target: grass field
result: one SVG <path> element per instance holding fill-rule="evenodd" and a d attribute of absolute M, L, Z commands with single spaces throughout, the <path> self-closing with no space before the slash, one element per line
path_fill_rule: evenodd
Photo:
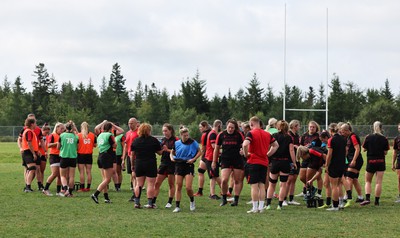
<path fill-rule="evenodd" d="M 159 208 L 154 210 L 134 209 L 133 204 L 128 202 L 131 195 L 129 190 L 128 175 L 124 177 L 122 193 L 110 192 L 111 204 L 95 204 L 90 198 L 90 193 L 76 193 L 74 198 L 47 197 L 39 192 L 29 193 L 22 193 L 23 183 L 21 160 L 15 143 L 0 143 L 0 206 L 2 215 L 0 217 L 0 237 L 206 237 L 351 237 L 399 237 L 399 222 L 400 204 L 393 203 L 397 193 L 397 178 L 395 173 L 390 170 L 391 152 L 387 157 L 387 170 L 384 177 L 381 204 L 378 208 L 373 205 L 366 207 L 354 206 L 339 212 L 330 212 L 318 209 L 307 208 L 306 205 L 285 207 L 282 211 L 273 210 L 260 214 L 245 214 L 252 207 L 244 203 L 250 200 L 250 189 L 248 185 L 244 186 L 239 207 L 219 207 L 219 201 L 211 200 L 206 196 L 196 198 L 196 212 L 189 212 L 189 201 L 186 195 L 182 197 L 182 213 L 174 214 L 171 209 L 164 209 L 167 198 L 167 184 L 164 183 L 157 202 Z M 100 181 L 100 171 L 94 167 L 93 171 L 94 177 L 92 187 L 96 187 Z M 205 187 L 205 194 L 208 194 L 208 178 Z M 49 174 L 49 166 L 44 174 L 46 179 Z M 275 208 L 279 201 L 273 200 L 272 204 Z M 55 182 L 50 189 L 55 194 Z M 299 182 L 296 194 L 302 189 Z M 193 187 L 197 189 L 197 176 Z M 142 198 L 142 204 L 146 202 L 145 194 Z M 361 176 L 362 186 L 364 183 L 363 175 Z M 37 189 L 35 181 L 32 188 Z"/>

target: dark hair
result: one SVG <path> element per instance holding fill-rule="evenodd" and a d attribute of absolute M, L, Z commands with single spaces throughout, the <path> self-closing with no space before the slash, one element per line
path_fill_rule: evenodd
<path fill-rule="evenodd" d="M 34 118 L 30 117 L 28 117 L 25 121 L 24 125 L 27 127 L 31 127 L 31 125 L 36 123 L 36 120 Z"/>
<path fill-rule="evenodd" d="M 277 123 L 277 128 L 280 132 L 284 134 L 288 133 L 289 129 L 289 127 L 288 123 L 284 120 L 279 120 Z"/>
<path fill-rule="evenodd" d="M 111 130 L 112 129 L 112 125 L 111 122 L 108 122 L 104 123 L 103 127 L 103 131 L 107 131 L 107 132 Z"/>
<path fill-rule="evenodd" d="M 171 137 L 173 138 L 177 137 L 175 135 L 175 131 L 172 125 L 168 123 L 164 123 L 163 126 L 164 127 L 166 127 L 170 132 L 171 130 Z"/>
<path fill-rule="evenodd" d="M 235 128 L 235 131 L 239 131 L 239 127 L 237 121 L 234 119 L 230 119 L 226 122 L 226 126 L 230 123 L 234 124 Z"/>
<path fill-rule="evenodd" d="M 200 125 L 205 128 L 210 129 L 210 126 L 208 122 L 204 120 L 200 122 Z"/>
<path fill-rule="evenodd" d="M 330 136 L 328 132 L 327 131 L 323 131 L 320 135 L 321 138 L 330 138 Z"/>
<path fill-rule="evenodd" d="M 66 123 L 65 126 L 66 130 L 69 131 L 73 130 L 74 126 L 74 125 L 73 121 L 70 121 Z"/>

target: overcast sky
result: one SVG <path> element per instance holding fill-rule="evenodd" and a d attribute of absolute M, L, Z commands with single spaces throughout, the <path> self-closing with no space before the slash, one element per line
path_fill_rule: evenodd
<path fill-rule="evenodd" d="M 65 1 L 43 0 L 2 0 L 0 10 L 0 77 L 14 81 L 17 76 L 21 76 L 25 87 L 31 89 L 32 73 L 37 63 L 45 63 L 49 73 L 53 73 L 59 83 L 71 81 L 75 86 L 81 81 L 86 84 L 90 77 L 98 90 L 103 76 L 109 78 L 113 64 L 119 62 L 128 88 L 135 89 L 139 80 L 148 85 L 154 82 L 158 88 L 166 88 L 171 93 L 180 89 L 180 83 L 188 77 L 193 77 L 198 69 L 201 78 L 207 82 L 207 92 L 210 97 L 217 93 L 221 96 L 227 93 L 229 87 L 234 94 L 239 88 L 244 88 L 256 72 L 263 86 L 269 84 L 277 91 L 282 91 L 284 74 L 284 42 L 285 2 L 287 6 L 287 46 L 286 77 L 288 85 L 297 85 L 306 91 L 310 85 L 317 88 L 320 83 L 325 83 L 327 75 L 326 64 L 327 53 L 326 40 L 326 13 L 329 8 L 329 79 L 335 72 L 343 83 L 350 81 L 362 88 L 382 88 L 387 77 L 394 91 L 398 95 L 400 85 L 400 1 L 337 0 L 328 1 L 294 0 L 290 1 L 266 0 L 206 0 L 192 1 L 175 0 L 139 1 L 71 0 Z"/>

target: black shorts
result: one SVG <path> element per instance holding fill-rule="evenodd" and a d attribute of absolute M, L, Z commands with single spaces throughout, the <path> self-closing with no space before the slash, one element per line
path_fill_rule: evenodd
<path fill-rule="evenodd" d="M 173 174 L 185 177 L 186 175 L 190 175 L 194 176 L 194 164 L 190 164 L 185 162 L 179 162 L 175 163 L 175 173 Z"/>
<path fill-rule="evenodd" d="M 248 184 L 264 183 L 265 184 L 267 172 L 268 168 L 265 166 L 257 164 L 248 164 L 248 171 L 247 180 Z"/>
<path fill-rule="evenodd" d="M 310 159 L 306 159 L 308 160 L 303 160 L 300 165 L 300 168 L 304 168 L 302 169 L 308 168 L 310 161 Z"/>
<path fill-rule="evenodd" d="M 310 159 L 309 163 L 308 164 L 308 168 L 315 170 L 319 170 L 324 164 L 326 162 L 320 159 Z"/>
<path fill-rule="evenodd" d="M 294 165 L 293 167 L 292 165 L 289 173 L 289 175 L 298 175 L 300 171 L 300 162 L 296 161 L 296 165 L 297 167 L 298 168 L 294 169 Z"/>
<path fill-rule="evenodd" d="M 135 171 L 136 177 L 144 177 L 142 176 L 153 178 L 157 177 L 157 164 L 156 160 L 148 160 L 136 159 L 135 162 Z"/>
<path fill-rule="evenodd" d="M 385 171 L 386 169 L 386 167 L 385 162 L 376 162 L 372 163 L 369 161 L 367 162 L 366 171 L 370 173 L 374 173 L 380 171 Z"/>
<path fill-rule="evenodd" d="M 168 175 L 174 175 L 175 171 L 175 163 L 171 162 L 172 163 L 161 163 L 158 169 L 158 174 L 167 176 Z"/>
<path fill-rule="evenodd" d="M 31 151 L 29 150 L 24 150 L 22 156 L 24 164 L 27 165 L 33 163 L 34 163 L 38 165 L 40 165 L 40 160 L 38 157 L 36 161 L 34 161 L 34 157 Z M 36 163 L 39 161 L 39 164 Z"/>
<path fill-rule="evenodd" d="M 237 169 L 244 170 L 244 168 L 243 159 L 240 157 L 236 157 L 238 158 L 221 158 L 221 169 Z"/>
<path fill-rule="evenodd" d="M 78 164 L 93 164 L 93 158 L 92 154 L 78 154 L 77 161 Z"/>
<path fill-rule="evenodd" d="M 216 164 L 216 170 L 212 169 L 212 161 L 206 160 L 205 162 L 207 167 L 207 171 L 209 178 L 210 179 L 214 178 L 218 178 L 219 176 L 219 168 L 220 166 L 218 162 Z"/>
<path fill-rule="evenodd" d="M 48 162 L 47 161 L 47 159 L 45 155 L 43 155 L 40 157 L 40 161 Z"/>
<path fill-rule="evenodd" d="M 99 168 L 106 169 L 113 168 L 114 155 L 112 153 L 104 152 L 105 153 L 100 153 L 98 159 L 98 164 Z"/>
<path fill-rule="evenodd" d="M 357 170 L 360 171 L 364 163 L 363 159 L 364 158 L 360 157 L 356 160 L 356 165 L 354 167 L 350 167 L 350 163 L 352 162 L 353 156 L 349 156 L 348 158 L 347 156 L 347 160 L 349 164 L 348 163 L 348 168 L 352 168 Z"/>
<path fill-rule="evenodd" d="M 59 155 L 51 154 L 50 155 L 50 165 L 60 163 L 60 159 Z"/>
<path fill-rule="evenodd" d="M 70 167 L 75 168 L 76 166 L 77 162 L 76 158 L 60 158 L 60 167 L 63 168 L 68 168 Z"/>
<path fill-rule="evenodd" d="M 291 169 L 291 161 L 288 159 L 271 159 L 270 164 L 271 164 L 270 171 L 271 174 L 277 174 L 280 172 L 284 173 L 289 174 Z"/>
<path fill-rule="evenodd" d="M 344 174 L 345 170 L 344 167 L 340 168 L 332 166 L 331 165 L 328 169 L 328 173 L 329 177 L 336 178 L 341 178 Z"/>
<path fill-rule="evenodd" d="M 120 166 L 121 166 L 122 162 L 122 155 L 116 155 L 115 159 L 115 163 Z"/>
<path fill-rule="evenodd" d="M 396 169 L 400 169 L 400 158 L 397 158 L 397 160 Z"/>

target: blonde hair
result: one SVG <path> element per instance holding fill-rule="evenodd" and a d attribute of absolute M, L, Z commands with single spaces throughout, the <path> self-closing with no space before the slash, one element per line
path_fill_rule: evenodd
<path fill-rule="evenodd" d="M 289 124 L 289 128 L 292 129 L 297 125 L 301 126 L 300 125 L 300 121 L 298 120 L 291 120 Z"/>
<path fill-rule="evenodd" d="M 302 158 L 306 155 L 309 154 L 309 148 L 305 146 L 299 146 L 297 149 L 296 157 L 296 161 L 300 161 L 300 158 Z"/>
<path fill-rule="evenodd" d="M 138 131 L 138 136 L 141 137 L 149 137 L 151 135 L 152 127 L 150 124 L 146 123 L 143 123 L 139 126 Z"/>
<path fill-rule="evenodd" d="M 308 125 L 313 124 L 314 124 L 314 125 L 316 128 L 316 132 L 319 132 L 320 130 L 320 125 L 315 121 L 310 121 L 308 124 Z"/>
<path fill-rule="evenodd" d="M 379 134 L 382 135 L 382 123 L 379 121 L 375 121 L 373 124 L 373 129 L 375 134 Z"/>
<path fill-rule="evenodd" d="M 54 127 L 53 130 L 52 134 L 53 133 L 56 133 L 58 128 L 61 126 L 63 126 L 63 123 L 59 122 L 57 122 Z"/>
<path fill-rule="evenodd" d="M 267 131 L 271 128 L 276 128 L 277 120 L 276 118 L 270 118 L 268 121 L 268 125 L 267 125 L 265 130 Z"/>
<path fill-rule="evenodd" d="M 82 122 L 81 125 L 81 132 L 83 136 L 83 138 L 87 138 L 87 137 L 89 133 L 89 124 L 86 122 Z"/>
<path fill-rule="evenodd" d="M 179 131 L 181 135 L 184 133 L 185 133 L 189 132 L 188 128 L 187 128 L 183 126 L 179 128 L 181 129 Z"/>

